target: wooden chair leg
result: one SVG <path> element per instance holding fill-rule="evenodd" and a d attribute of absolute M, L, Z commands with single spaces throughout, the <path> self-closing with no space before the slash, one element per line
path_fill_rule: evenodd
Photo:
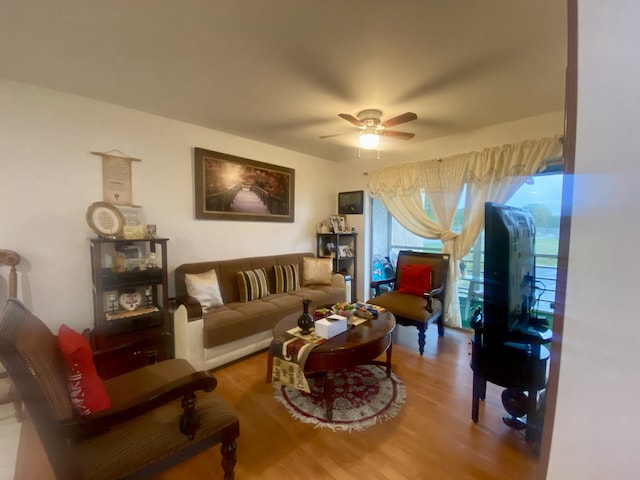
<path fill-rule="evenodd" d="M 443 336 L 444 334 L 444 328 L 443 319 L 443 315 L 441 314 L 442 315 L 438 318 L 437 323 L 438 334 L 439 336 Z"/>
<path fill-rule="evenodd" d="M 199 418 L 195 411 L 196 402 L 196 398 L 195 394 L 191 393 L 184 396 L 182 400 L 183 413 L 180 420 L 180 431 L 190 439 L 192 441 L 199 426 Z"/>
<path fill-rule="evenodd" d="M 225 428 L 223 432 L 223 439 L 221 447 L 221 451 L 222 457 L 221 464 L 224 471 L 224 480 L 235 480 L 235 466 L 237 461 L 237 457 L 236 453 L 237 447 L 235 440 L 239 434 L 239 426 L 237 422 L 235 424 Z"/>
<path fill-rule="evenodd" d="M 423 355 L 426 341 L 426 325 L 424 324 L 419 324 L 417 325 L 418 331 L 418 337 L 419 351 L 420 355 Z"/>
<path fill-rule="evenodd" d="M 237 447 L 235 442 L 228 443 L 230 444 L 223 443 L 221 447 L 222 459 L 222 467 L 224 471 L 224 480 L 235 480 L 235 466 L 237 461 L 236 452 Z"/>

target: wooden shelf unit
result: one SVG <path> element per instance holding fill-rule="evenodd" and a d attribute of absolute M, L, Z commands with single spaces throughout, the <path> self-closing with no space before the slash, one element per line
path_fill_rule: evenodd
<path fill-rule="evenodd" d="M 356 295 L 357 289 L 357 276 L 356 272 L 357 266 L 357 233 L 353 232 L 341 232 L 337 233 L 317 233 L 317 247 L 316 256 L 320 258 L 333 258 L 333 272 L 349 276 L 351 280 L 351 297 L 346 300 L 353 302 L 357 301 Z"/>
<path fill-rule="evenodd" d="M 99 375 L 103 378 L 109 378 L 157 361 L 172 357 L 172 343 L 170 329 L 167 264 L 167 238 L 155 238 L 136 240 L 93 238 L 90 241 L 94 315 L 94 329 L 89 333 L 94 353 L 94 359 Z M 129 270 L 118 272 L 112 271 L 111 262 L 115 252 L 131 251 L 141 253 L 140 258 L 129 260 Z M 122 308 L 119 303 L 120 294 L 140 293 L 142 300 L 139 307 L 131 311 Z M 156 253 L 156 268 L 140 268 L 140 264 L 149 253 Z M 110 295 L 116 301 L 109 301 Z"/>

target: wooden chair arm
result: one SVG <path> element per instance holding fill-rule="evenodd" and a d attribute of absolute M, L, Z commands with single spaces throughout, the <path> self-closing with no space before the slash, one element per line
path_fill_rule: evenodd
<path fill-rule="evenodd" d="M 431 293 L 424 292 L 423 297 L 426 300 L 427 304 L 425 308 L 429 313 L 433 313 L 432 302 L 432 297 Z"/>
<path fill-rule="evenodd" d="M 375 290 L 375 296 L 381 295 L 380 294 L 380 286 L 395 283 L 396 279 L 396 277 L 380 280 L 370 282 L 370 288 L 376 289 Z"/>
<path fill-rule="evenodd" d="M 203 314 L 202 307 L 196 298 L 191 296 L 181 296 L 175 298 L 175 308 L 181 305 L 184 305 L 187 311 L 187 315 L 188 321 L 191 321 L 202 318 Z"/>
<path fill-rule="evenodd" d="M 202 390 L 208 392 L 213 391 L 217 385 L 217 379 L 203 372 L 194 372 L 135 398 L 117 408 L 112 408 L 83 417 L 78 417 L 71 420 L 61 422 L 60 426 L 67 430 L 70 436 L 74 438 L 83 438 L 106 430 L 116 425 L 148 412 L 165 404 Z"/>
<path fill-rule="evenodd" d="M 433 313 L 432 302 L 432 298 L 434 297 L 439 298 L 443 291 L 443 286 L 440 287 L 435 289 L 433 289 L 427 293 L 425 292 L 423 296 L 423 297 L 427 302 L 426 310 L 430 313 Z M 444 302 L 444 299 L 439 299 L 443 302 Z"/>
<path fill-rule="evenodd" d="M 441 287 L 434 289 L 432 289 L 429 293 L 431 297 L 435 297 L 439 298 L 442 293 L 443 293 L 444 288 L 442 285 Z"/>

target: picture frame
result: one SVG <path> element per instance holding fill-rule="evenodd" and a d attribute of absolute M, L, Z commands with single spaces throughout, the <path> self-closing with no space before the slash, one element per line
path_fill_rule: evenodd
<path fill-rule="evenodd" d="M 330 233 L 331 229 L 330 230 L 329 222 L 326 220 L 322 220 L 320 223 L 316 224 L 316 233 L 321 234 L 326 234 Z"/>
<path fill-rule="evenodd" d="M 334 233 L 338 233 L 342 232 L 341 227 L 341 225 L 340 216 L 336 215 L 331 215 L 329 219 L 331 228 L 333 232 Z"/>
<path fill-rule="evenodd" d="M 363 214 L 364 191 L 358 191 L 342 192 L 338 193 L 338 213 L 342 215 L 351 214 Z"/>
<path fill-rule="evenodd" d="M 146 236 L 146 229 L 144 222 L 143 212 L 142 208 L 126 206 L 117 206 L 125 219 L 125 224 L 123 228 L 123 237 L 126 239 L 144 239 Z"/>
<path fill-rule="evenodd" d="M 125 268 L 127 271 L 138 270 L 140 266 L 140 263 L 143 259 L 145 254 L 140 246 L 136 245 L 127 246 L 119 247 L 119 251 L 123 254 L 125 261 Z"/>
<path fill-rule="evenodd" d="M 324 250 L 324 255 L 328 257 L 334 257 L 335 255 L 336 248 L 334 243 L 330 242 L 329 242 L 325 245 Z"/>
<path fill-rule="evenodd" d="M 294 223 L 295 175 L 294 169 L 195 147 L 194 152 L 195 207 L 195 219 L 278 222 Z"/>
<path fill-rule="evenodd" d="M 125 224 L 125 218 L 118 208 L 106 202 L 93 202 L 88 208 L 85 217 L 89 226 L 98 236 L 106 238 L 115 238 L 122 235 Z"/>
<path fill-rule="evenodd" d="M 344 216 L 338 216 L 338 218 L 340 229 L 339 231 L 342 232 L 347 232 L 346 221 L 346 217 Z"/>
<path fill-rule="evenodd" d="M 338 248 L 339 257 L 342 258 L 348 258 L 353 256 L 349 246 L 347 245 L 339 245 Z"/>

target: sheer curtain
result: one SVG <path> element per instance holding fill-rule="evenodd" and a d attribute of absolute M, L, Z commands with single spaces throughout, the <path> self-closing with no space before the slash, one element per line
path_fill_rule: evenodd
<path fill-rule="evenodd" d="M 479 152 L 471 152 L 444 158 L 388 167 L 369 173 L 368 190 L 372 197 L 379 197 L 389 211 L 403 227 L 415 234 L 430 239 L 440 239 L 443 244 L 443 253 L 450 253 L 450 260 L 445 311 L 445 324 L 454 327 L 461 327 L 461 320 L 458 290 L 459 271 L 458 260 L 468 253 L 478 237 L 484 222 L 484 202 L 489 201 L 505 203 L 528 177 L 544 167 L 545 160 L 561 154 L 561 136 L 556 136 L 495 147 L 487 148 Z M 451 231 L 453 220 L 465 181 L 467 185 L 463 223 L 460 234 Z M 431 208 L 435 221 L 431 221 L 424 208 L 423 194 Z"/>

